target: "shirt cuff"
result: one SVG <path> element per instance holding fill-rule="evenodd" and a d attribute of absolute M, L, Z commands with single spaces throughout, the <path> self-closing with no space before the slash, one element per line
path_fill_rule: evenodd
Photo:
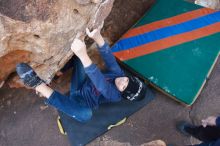
<path fill-rule="evenodd" d="M 105 51 L 110 49 L 110 47 L 108 43 L 106 41 L 102 47 L 99 47 L 97 44 L 97 48 L 98 47 L 100 51 Z"/>
<path fill-rule="evenodd" d="M 49 105 L 51 105 L 53 102 L 53 100 L 57 93 L 55 92 L 57 91 L 53 91 L 53 92 L 50 97 L 44 100 L 45 103 Z"/>
<path fill-rule="evenodd" d="M 217 117 L 216 122 L 216 124 L 219 128 L 220 126 L 220 117 Z"/>
<path fill-rule="evenodd" d="M 96 65 L 92 63 L 91 65 L 85 68 L 84 68 L 86 73 L 94 72 L 97 68 L 97 66 Z"/>

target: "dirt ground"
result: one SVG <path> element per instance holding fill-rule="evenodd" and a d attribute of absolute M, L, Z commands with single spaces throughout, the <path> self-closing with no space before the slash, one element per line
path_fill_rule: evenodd
<path fill-rule="evenodd" d="M 220 108 L 220 78 L 219 74 L 220 70 L 220 61 L 218 61 L 216 66 L 213 71 L 208 82 L 202 92 L 195 104 L 191 107 L 185 107 L 181 105 L 157 91 L 156 99 L 139 111 L 130 117 L 126 123 L 118 127 L 111 130 L 102 136 L 92 142 L 87 146 L 138 146 L 144 143 L 157 139 L 161 139 L 174 146 L 181 146 L 192 143 L 197 143 L 196 139 L 185 137 L 178 133 L 175 128 L 175 123 L 180 120 L 187 120 L 198 124 L 201 119 L 211 115 L 215 115 L 219 114 Z M 9 89 L 6 85 L 0 89 L 0 146 L 69 146 L 67 137 L 60 134 L 56 122 L 57 114 L 56 110 L 45 105 L 43 99 L 38 97 L 33 91 L 22 88 L 20 89 Z M 104 36 L 108 38 L 111 42 L 115 42 L 125 32 L 142 16 L 149 7 L 153 0 L 131 0 L 127 1 L 123 0 L 116 0 L 114 7 L 112 12 L 105 22 L 105 26 L 103 32 Z M 52 86 L 61 92 L 65 92 L 68 90 L 70 77 L 70 72 L 65 75 L 65 76 L 53 81 Z"/>

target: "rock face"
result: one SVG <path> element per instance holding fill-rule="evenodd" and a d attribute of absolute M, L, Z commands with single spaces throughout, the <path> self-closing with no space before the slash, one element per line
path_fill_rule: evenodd
<path fill-rule="evenodd" d="M 196 4 L 206 7 L 214 9 L 220 9 L 220 0 L 195 0 L 195 4 Z"/>
<path fill-rule="evenodd" d="M 10 74 L 15 71 L 16 64 L 20 62 L 27 62 L 34 68 L 40 77 L 49 83 L 57 71 L 70 59 L 73 54 L 70 48 L 71 43 L 78 32 L 84 32 L 86 27 L 95 28 L 107 17 L 111 10 L 114 0 L 104 0 L 102 1 L 94 0 L 26 0 L 0 0 L 0 83 L 7 79 Z"/>
<path fill-rule="evenodd" d="M 91 143 L 90 146 L 95 146 L 99 145 L 104 146 L 131 146 L 131 144 L 129 143 L 124 143 L 116 141 L 109 139 L 104 139 L 103 141 L 99 141 L 99 143 Z M 139 146 L 166 146 L 165 142 L 164 142 L 161 140 L 156 140 L 154 141 L 142 144 Z"/>

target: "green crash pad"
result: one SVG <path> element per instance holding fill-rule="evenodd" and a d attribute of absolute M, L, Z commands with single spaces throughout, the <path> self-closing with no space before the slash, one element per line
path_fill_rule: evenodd
<path fill-rule="evenodd" d="M 141 20 L 128 31 L 112 48 L 114 55 L 126 66 L 153 84 L 153 86 L 160 90 L 174 99 L 188 105 L 192 105 L 197 98 L 203 87 L 219 55 L 220 41 L 220 12 L 205 8 L 199 6 L 182 0 L 157 0 L 154 6 L 143 16 Z"/>

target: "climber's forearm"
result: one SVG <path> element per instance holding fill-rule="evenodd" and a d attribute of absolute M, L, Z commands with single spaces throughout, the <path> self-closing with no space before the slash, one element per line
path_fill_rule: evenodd
<path fill-rule="evenodd" d="M 84 54 L 80 56 L 78 56 L 82 63 L 84 67 L 85 68 L 91 65 L 92 64 L 92 60 L 91 59 L 88 55 L 87 53 L 85 54 Z"/>
<path fill-rule="evenodd" d="M 96 39 L 95 40 L 95 41 L 98 45 L 100 48 L 104 46 L 105 42 L 104 39 L 101 34 L 99 35 L 98 35 Z"/>
<path fill-rule="evenodd" d="M 54 91 L 53 89 L 52 89 L 44 83 L 42 83 L 36 87 L 35 90 L 40 93 L 40 94 L 46 98 L 49 98 L 52 94 Z"/>

